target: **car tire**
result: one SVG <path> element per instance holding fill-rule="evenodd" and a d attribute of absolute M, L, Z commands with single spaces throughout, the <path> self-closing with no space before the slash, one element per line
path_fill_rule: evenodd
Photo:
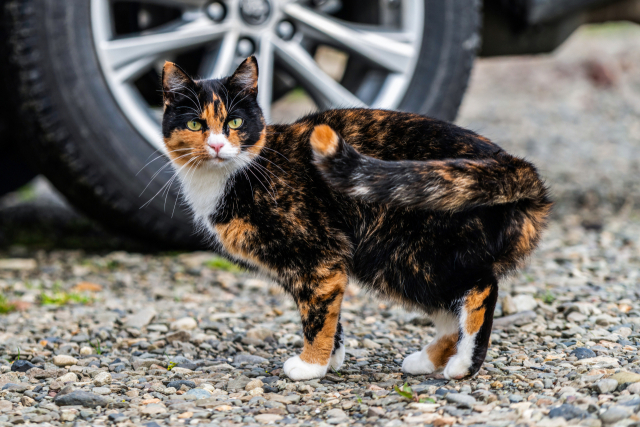
<path fill-rule="evenodd" d="M 20 148 L 21 144 L 24 140 L 24 130 L 20 123 L 18 113 L 15 107 L 19 102 L 16 91 L 3 90 L 3 100 L 0 104 L 0 148 L 2 152 L 0 159 L 0 196 L 18 189 L 33 179 L 36 175 L 33 165 L 29 164 L 28 157 Z M 13 73 L 6 61 L 0 61 L 0 83 L 7 88 L 17 86 L 18 76 Z M 4 24 L 4 9 L 0 8 L 0 58 L 7 58 L 9 54 L 9 35 Z"/>
<path fill-rule="evenodd" d="M 5 2 L 11 54 L 9 64 L 20 82 L 7 90 L 17 91 L 21 116 L 27 119 L 29 136 L 25 142 L 25 149 L 36 162 L 40 170 L 76 208 L 115 231 L 157 242 L 159 248 L 191 248 L 201 246 L 201 238 L 196 235 L 187 209 L 176 201 L 177 191 L 172 189 L 165 197 L 157 197 L 142 209 L 142 205 L 153 195 L 161 191 L 163 182 L 153 179 L 154 168 L 143 168 L 153 157 L 155 151 L 123 114 L 102 75 L 92 40 L 89 1 L 73 2 L 58 0 L 14 0 Z M 443 119 L 453 119 L 461 102 L 480 40 L 480 2 L 465 0 L 425 0 L 425 20 L 423 40 L 416 73 L 399 109 L 418 112 Z"/>

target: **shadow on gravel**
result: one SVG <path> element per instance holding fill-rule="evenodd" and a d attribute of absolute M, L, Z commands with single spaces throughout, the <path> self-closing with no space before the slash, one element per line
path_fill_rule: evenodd
<path fill-rule="evenodd" d="M 44 178 L 38 177 L 29 184 L 16 192 L 8 194 L 0 199 L 0 250 L 10 250 L 19 252 L 21 248 L 30 250 L 77 249 L 93 252 L 108 252 L 117 250 L 146 253 L 157 252 L 154 247 L 146 243 L 115 234 L 75 211 L 51 186 Z"/>

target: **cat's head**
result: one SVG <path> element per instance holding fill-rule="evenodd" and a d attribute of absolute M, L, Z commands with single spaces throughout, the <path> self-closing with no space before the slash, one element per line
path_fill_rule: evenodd
<path fill-rule="evenodd" d="M 220 79 L 202 80 L 194 80 L 175 64 L 168 61 L 164 66 L 162 79 L 164 103 L 164 112 L 162 126 L 163 137 L 167 152 L 176 166 L 189 170 L 193 167 L 220 167 L 230 171 L 239 168 L 258 155 L 265 142 L 266 132 L 265 120 L 257 101 L 258 65 L 255 57 L 251 56 L 244 61 L 231 76 Z"/>

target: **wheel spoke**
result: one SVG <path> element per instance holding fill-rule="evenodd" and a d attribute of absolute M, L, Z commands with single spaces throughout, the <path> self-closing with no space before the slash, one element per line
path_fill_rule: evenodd
<path fill-rule="evenodd" d="M 298 44 L 294 42 L 286 42 L 278 38 L 273 37 L 272 41 L 275 53 L 278 57 L 284 61 L 287 67 L 294 75 L 300 84 L 301 84 L 310 92 L 321 108 L 329 108 L 338 106 L 343 107 L 357 107 L 366 106 L 362 101 L 334 80 L 318 67 L 316 63 L 306 50 Z"/>
<path fill-rule="evenodd" d="M 208 79 L 215 78 L 221 78 L 229 75 L 233 71 L 232 69 L 236 56 L 236 52 L 239 35 L 237 31 L 231 31 L 224 35 L 224 36 L 216 55 L 210 55 L 206 63 L 202 65 L 201 72 L 204 77 Z"/>
<path fill-rule="evenodd" d="M 146 3 L 165 6 L 180 8 L 191 7 L 191 8 L 204 6 L 208 0 L 136 0 L 140 3 Z"/>
<path fill-rule="evenodd" d="M 128 64 L 116 70 L 115 74 L 115 78 L 119 81 L 124 83 L 129 82 L 138 77 L 153 66 L 154 63 L 157 59 L 157 57 L 146 57 L 135 61 Z"/>
<path fill-rule="evenodd" d="M 284 8 L 285 13 L 293 20 L 302 26 L 301 30 L 318 39 L 335 43 L 339 46 L 365 57 L 382 67 L 393 72 L 403 72 L 407 69 L 414 53 L 414 49 L 411 43 L 398 41 L 396 37 L 391 37 L 381 31 L 369 31 L 346 23 L 316 12 L 296 3 L 289 3 Z"/>
<path fill-rule="evenodd" d="M 180 25 L 170 30 L 152 34 L 131 37 L 101 42 L 98 47 L 103 51 L 105 59 L 113 68 L 117 69 L 125 65 L 146 57 L 159 57 L 200 45 L 219 38 L 230 28 L 226 25 L 212 25 L 211 21 L 204 17 L 194 21 Z"/>
<path fill-rule="evenodd" d="M 258 54 L 259 70 L 258 97 L 259 105 L 261 106 L 266 122 L 270 121 L 272 93 L 274 58 L 273 46 L 270 34 L 266 33 L 260 38 L 260 49 Z"/>

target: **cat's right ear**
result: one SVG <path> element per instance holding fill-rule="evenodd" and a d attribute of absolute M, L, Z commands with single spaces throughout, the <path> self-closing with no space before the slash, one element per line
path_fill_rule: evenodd
<path fill-rule="evenodd" d="M 187 73 L 174 63 L 166 61 L 164 67 L 163 66 L 162 80 L 164 104 L 168 105 L 174 102 L 177 96 L 182 94 L 185 90 L 185 89 L 194 83 L 192 79 L 187 75 Z"/>

